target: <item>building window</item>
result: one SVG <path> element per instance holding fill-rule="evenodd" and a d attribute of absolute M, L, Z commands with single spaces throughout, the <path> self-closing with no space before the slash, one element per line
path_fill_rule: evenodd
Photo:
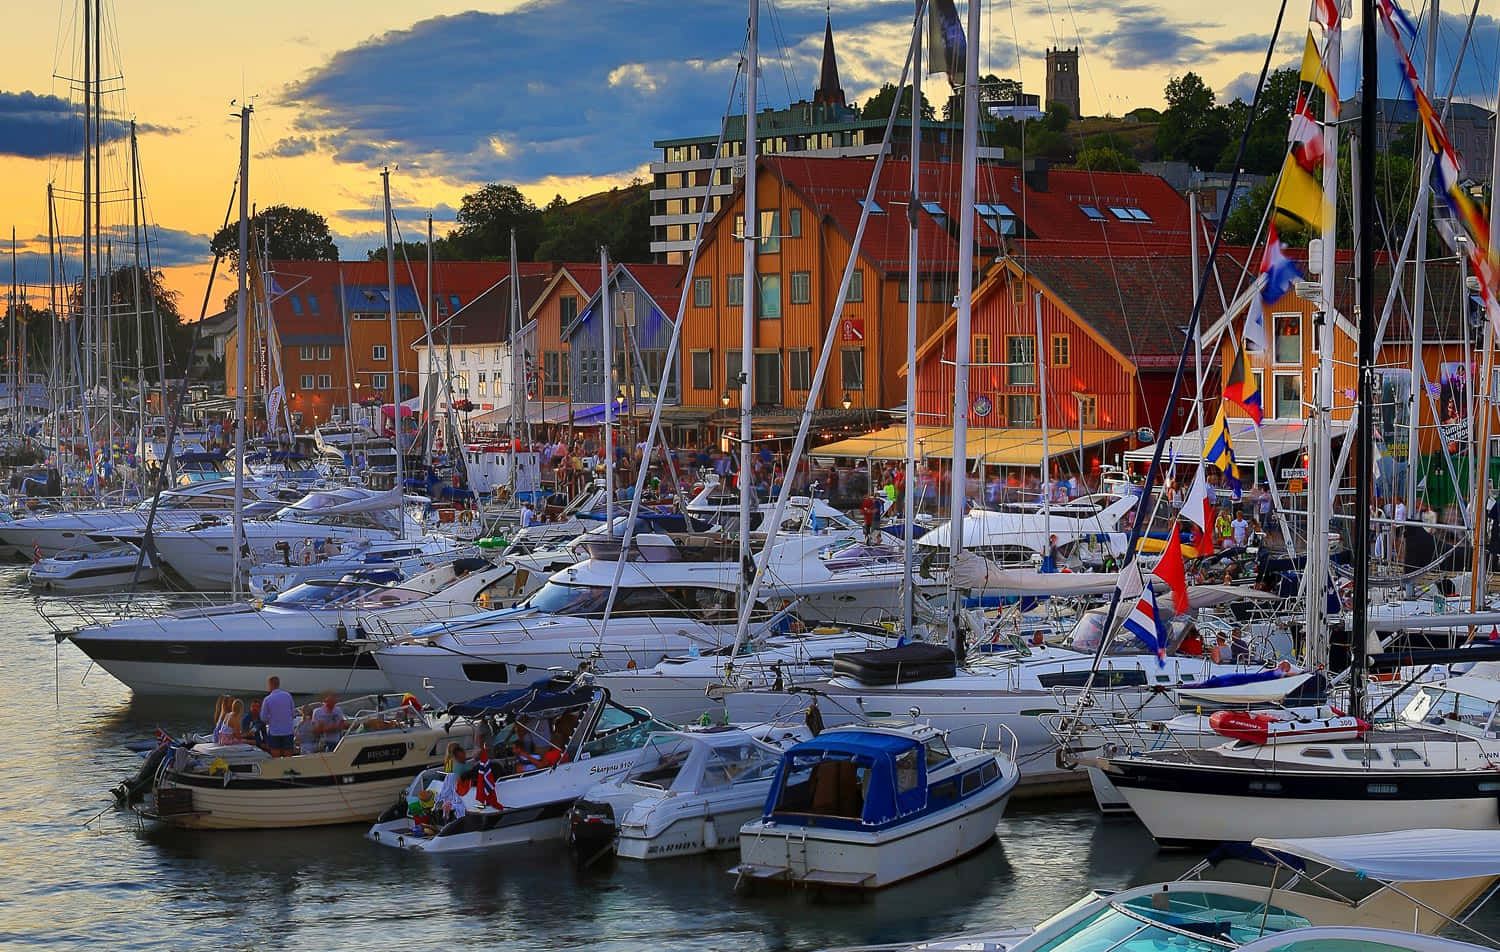
<path fill-rule="evenodd" d="M 308 308 L 311 313 L 316 315 L 321 313 L 320 308 L 320 303 L 318 297 L 314 294 L 308 294 L 306 299 Z"/>
<path fill-rule="evenodd" d="M 696 390 L 713 390 L 712 350 L 696 350 L 691 353 L 691 387 Z"/>
<path fill-rule="evenodd" d="M 1036 425 L 1036 398 L 1031 395 L 1011 395 L 1007 397 L 1008 413 L 1008 425 L 1013 426 L 1030 427 Z"/>
<path fill-rule="evenodd" d="M 807 349 L 798 349 L 788 351 L 788 364 L 789 390 L 796 392 L 805 392 L 810 390 L 811 378 L 811 351 Z"/>
<path fill-rule="evenodd" d="M 779 274 L 761 274 L 759 278 L 758 309 L 759 318 L 775 319 L 782 317 L 781 304 L 781 278 Z"/>
<path fill-rule="evenodd" d="M 779 406 L 782 402 L 782 376 L 780 351 L 767 353 L 756 353 L 754 357 L 755 382 L 754 391 L 754 400 L 757 405 L 770 406 Z"/>
<path fill-rule="evenodd" d="M 909 283 L 906 278 L 897 279 L 897 296 L 899 302 L 907 302 L 909 299 Z"/>
<path fill-rule="evenodd" d="M 745 217 L 743 213 L 737 213 L 734 218 L 734 226 L 733 230 L 735 237 L 743 240 L 745 236 L 745 229 L 744 227 Z"/>
<path fill-rule="evenodd" d="M 1092 395 L 1080 395 L 1079 402 L 1080 427 L 1097 427 L 1097 398 Z"/>
<path fill-rule="evenodd" d="M 790 279 L 790 304 L 805 304 L 810 303 L 810 272 L 804 271 L 791 272 Z"/>
<path fill-rule="evenodd" d="M 1035 351 L 1035 338 L 1031 336 L 1018 336 L 1007 336 L 1006 343 L 1007 382 L 1011 386 L 1026 385 L 1036 385 Z"/>
<path fill-rule="evenodd" d="M 846 301 L 849 302 L 861 302 L 864 300 L 863 277 L 863 270 L 857 267 L 852 274 Z"/>
<path fill-rule="evenodd" d="M 571 295 L 566 295 L 559 298 L 559 309 L 562 326 L 566 326 L 575 320 L 578 314 L 578 297 Z"/>
<path fill-rule="evenodd" d="M 543 354 L 543 396 L 562 397 L 567 395 L 569 391 L 568 372 L 568 352 L 548 351 Z"/>
<path fill-rule="evenodd" d="M 991 363 L 990 335 L 977 334 L 972 336 L 971 351 L 971 363 L 975 365 L 983 365 Z"/>
<path fill-rule="evenodd" d="M 1300 419 L 1302 414 L 1301 387 L 1302 383 L 1300 373 L 1273 374 L 1274 396 L 1274 417 L 1282 419 Z"/>
<path fill-rule="evenodd" d="M 388 349 L 386 345 L 372 345 L 372 361 L 384 361 L 388 359 Z M 460 351 L 461 362 L 464 355 L 464 351 Z"/>
<path fill-rule="evenodd" d="M 373 390 L 378 391 L 383 391 L 387 388 L 389 381 L 388 375 L 384 373 L 376 373 L 372 374 L 371 385 Z"/>
<path fill-rule="evenodd" d="M 779 253 L 780 244 L 780 210 L 761 210 L 760 215 L 759 252 L 767 254 Z"/>
<path fill-rule="evenodd" d="M 315 377 L 311 374 L 305 374 L 300 376 L 300 385 L 303 390 L 310 390 L 314 389 Z"/>
<path fill-rule="evenodd" d="M 316 347 L 309 345 L 299 347 L 299 355 L 301 360 L 306 361 L 311 361 L 315 359 Z"/>
<path fill-rule="evenodd" d="M 694 281 L 694 295 L 693 302 L 695 308 L 706 308 L 712 306 L 712 277 L 696 277 Z"/>
<path fill-rule="evenodd" d="M 333 386 L 332 381 L 332 376 L 327 374 L 318 375 L 317 382 L 318 389 L 327 390 L 331 390 Z"/>
<path fill-rule="evenodd" d="M 1080 209 L 1090 220 L 1099 221 L 1105 221 L 1105 217 L 1096 206 L 1088 205 L 1079 205 Z"/>
<path fill-rule="evenodd" d="M 1302 356 L 1301 334 L 1302 326 L 1302 315 L 1298 313 L 1278 313 L 1272 318 L 1275 330 L 1274 343 L 1274 358 L 1277 363 L 1285 363 L 1300 364 Z"/>
<path fill-rule="evenodd" d="M 451 310 L 456 312 L 461 309 L 460 296 L 456 294 L 451 294 L 448 299 L 450 304 Z"/>
<path fill-rule="evenodd" d="M 726 390 L 737 390 L 742 384 L 740 377 L 742 370 L 742 355 L 740 350 L 727 350 L 725 354 L 726 378 Z"/>
<path fill-rule="evenodd" d="M 1066 334 L 1056 334 L 1051 336 L 1051 367 L 1070 367 L 1070 336 Z"/>
<path fill-rule="evenodd" d="M 460 364 L 467 365 L 467 351 L 461 348 L 458 352 L 458 360 Z M 383 355 L 379 359 L 384 359 L 384 348 L 377 346 L 375 349 Z"/>
<path fill-rule="evenodd" d="M 744 286 L 743 275 L 727 275 L 726 280 L 726 305 L 732 307 L 743 306 L 743 294 Z"/>
<path fill-rule="evenodd" d="M 485 396 L 487 393 L 487 373 L 484 371 L 479 371 L 477 375 L 477 396 Z"/>
<path fill-rule="evenodd" d="M 504 359 L 502 349 L 498 347 L 493 349 L 493 362 L 498 365 Z"/>
<path fill-rule="evenodd" d="M 294 315 L 300 315 L 304 312 L 300 298 L 294 294 L 287 297 L 291 305 L 292 311 Z"/>
<path fill-rule="evenodd" d="M 316 353 L 316 358 L 320 361 L 327 361 L 332 359 L 332 350 L 331 345 L 318 345 Z"/>
<path fill-rule="evenodd" d="M 802 236 L 802 220 L 801 209 L 793 208 L 788 211 L 788 226 L 787 231 L 788 237 L 796 238 Z"/>
<path fill-rule="evenodd" d="M 864 352 L 862 347 L 844 348 L 841 352 L 841 382 L 844 389 L 848 391 L 862 391 L 864 387 Z"/>

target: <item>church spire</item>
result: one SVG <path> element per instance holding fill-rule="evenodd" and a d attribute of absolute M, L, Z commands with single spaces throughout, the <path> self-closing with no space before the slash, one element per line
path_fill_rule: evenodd
<path fill-rule="evenodd" d="M 825 36 L 819 84 L 813 96 L 814 105 L 845 107 L 847 104 L 840 83 L 831 28 L 831 12 L 825 22 Z"/>

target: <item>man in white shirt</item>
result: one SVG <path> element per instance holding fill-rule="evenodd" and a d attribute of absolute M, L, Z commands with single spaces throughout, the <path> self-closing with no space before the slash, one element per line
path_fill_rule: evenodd
<path fill-rule="evenodd" d="M 1231 524 L 1232 535 L 1233 541 L 1236 546 L 1243 546 L 1247 544 L 1248 539 L 1249 523 L 1242 513 L 1237 513 Z"/>

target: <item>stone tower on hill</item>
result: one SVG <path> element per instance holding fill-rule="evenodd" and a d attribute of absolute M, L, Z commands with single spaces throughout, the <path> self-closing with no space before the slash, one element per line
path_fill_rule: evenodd
<path fill-rule="evenodd" d="M 1055 102 L 1068 108 L 1071 118 L 1081 117 L 1080 85 L 1078 69 L 1078 49 L 1050 49 L 1046 49 L 1046 85 L 1045 108 L 1050 109 Z"/>

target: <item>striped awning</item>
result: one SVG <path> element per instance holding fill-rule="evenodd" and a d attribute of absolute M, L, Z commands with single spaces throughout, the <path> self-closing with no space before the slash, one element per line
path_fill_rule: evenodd
<path fill-rule="evenodd" d="M 966 453 L 968 460 L 984 465 L 1040 466 L 1044 455 L 1044 442 L 1042 429 L 970 427 L 967 432 Z M 906 455 L 906 427 L 892 426 L 881 430 L 818 447 L 808 453 L 815 457 L 867 458 L 884 460 L 903 459 Z M 951 459 L 953 452 L 953 430 L 948 427 L 920 427 L 916 428 L 916 454 L 919 459 L 932 457 Z M 1045 452 L 1053 458 L 1079 451 L 1080 433 L 1076 430 L 1052 429 L 1046 432 Z M 1082 434 L 1082 447 L 1087 448 L 1108 444 L 1125 436 L 1125 431 L 1084 430 Z"/>

